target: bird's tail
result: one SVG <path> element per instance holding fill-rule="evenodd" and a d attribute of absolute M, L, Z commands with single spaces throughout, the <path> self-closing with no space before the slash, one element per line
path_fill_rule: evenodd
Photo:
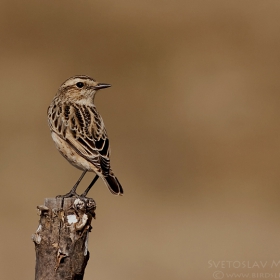
<path fill-rule="evenodd" d="M 105 176 L 101 179 L 103 179 L 105 183 L 108 187 L 112 194 L 117 195 L 123 195 L 123 189 L 120 183 L 117 178 L 113 175 L 107 175 L 109 176 Z"/>

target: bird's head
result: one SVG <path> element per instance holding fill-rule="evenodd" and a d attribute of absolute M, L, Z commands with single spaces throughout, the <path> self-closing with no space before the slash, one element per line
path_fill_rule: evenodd
<path fill-rule="evenodd" d="M 79 75 L 70 78 L 65 81 L 60 87 L 58 91 L 57 95 L 66 99 L 67 100 L 85 104 L 88 103 L 92 103 L 95 95 L 98 90 L 110 87 L 112 85 L 104 83 L 99 83 L 95 80 L 87 76 L 83 75 Z"/>

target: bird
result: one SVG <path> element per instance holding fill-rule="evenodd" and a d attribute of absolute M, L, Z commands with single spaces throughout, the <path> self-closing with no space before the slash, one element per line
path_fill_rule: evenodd
<path fill-rule="evenodd" d="M 101 83 L 88 76 L 84 75 L 76 75 L 68 79 L 60 86 L 47 111 L 48 117 L 48 123 L 51 133 L 52 138 L 58 150 L 63 157 L 67 159 L 70 164 L 83 171 L 77 182 L 67 194 L 58 196 L 63 198 L 77 196 L 76 190 L 79 184 L 87 172 L 93 172 L 96 174 L 90 185 L 80 196 L 85 197 L 87 194 L 99 177 L 100 177 L 113 195 L 123 195 L 123 189 L 119 181 L 112 171 L 110 161 L 110 145 L 105 126 L 102 117 L 98 112 L 94 103 L 94 99 L 96 94 L 99 90 L 111 87 L 111 84 Z"/>

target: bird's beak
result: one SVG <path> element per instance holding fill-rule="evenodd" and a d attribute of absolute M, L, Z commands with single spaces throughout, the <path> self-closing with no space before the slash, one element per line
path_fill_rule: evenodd
<path fill-rule="evenodd" d="M 110 84 L 102 83 L 98 83 L 95 87 L 96 90 L 107 88 L 112 86 Z"/>

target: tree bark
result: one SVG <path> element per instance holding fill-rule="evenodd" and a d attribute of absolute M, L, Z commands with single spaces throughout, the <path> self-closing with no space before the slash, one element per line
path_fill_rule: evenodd
<path fill-rule="evenodd" d="M 95 213 L 96 205 L 93 199 L 89 198 L 77 198 L 46 198 L 44 205 L 37 206 L 40 217 L 39 226 L 35 234 L 32 235 L 32 239 L 35 245 L 36 257 L 35 280 L 82 280 L 89 257 L 88 244 L 88 236 L 91 229 L 91 224 L 92 218 L 95 218 Z"/>

